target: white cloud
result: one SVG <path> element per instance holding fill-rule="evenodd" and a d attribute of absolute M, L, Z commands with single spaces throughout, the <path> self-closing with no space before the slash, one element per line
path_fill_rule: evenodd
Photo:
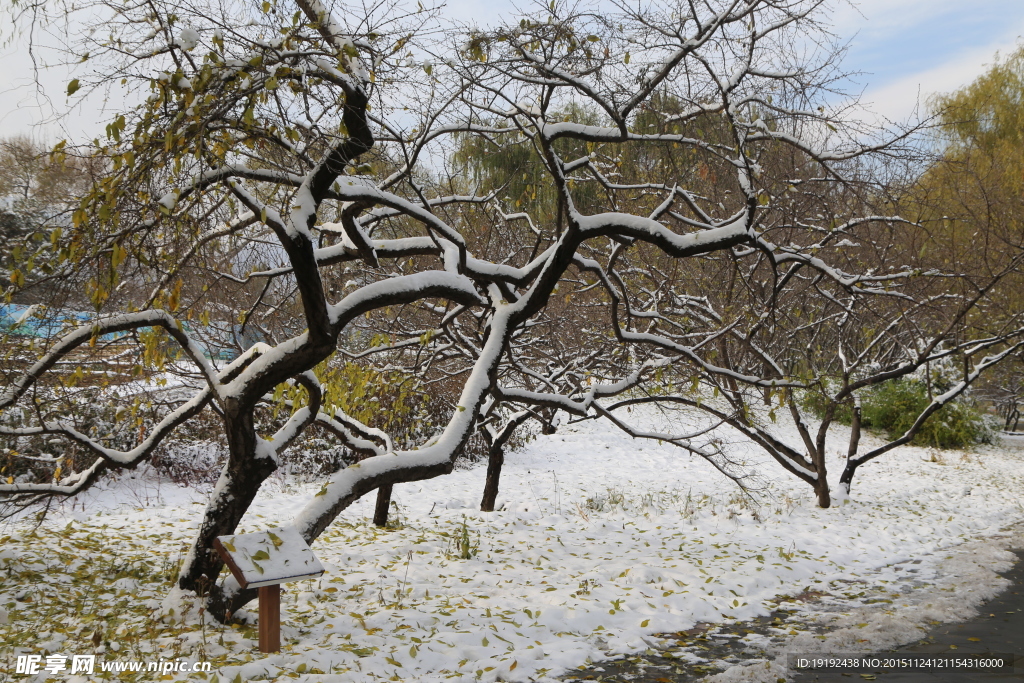
<path fill-rule="evenodd" d="M 1014 38 L 999 41 L 960 52 L 944 62 L 926 70 L 911 74 L 867 90 L 862 101 L 869 109 L 892 120 L 901 120 L 912 116 L 917 106 L 923 111 L 930 96 L 949 92 L 968 84 L 986 71 L 993 63 L 997 52 L 1004 55 L 1016 48 L 1018 44 Z"/>
<path fill-rule="evenodd" d="M 866 30 L 871 32 L 886 33 L 896 31 L 905 31 L 908 27 L 963 8 L 963 0 L 862 0 L 851 4 L 842 3 L 834 10 L 833 17 L 837 31 L 847 34 L 854 30 Z"/>

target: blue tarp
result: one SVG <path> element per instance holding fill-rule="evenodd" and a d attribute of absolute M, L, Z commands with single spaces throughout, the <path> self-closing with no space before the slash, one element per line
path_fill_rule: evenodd
<path fill-rule="evenodd" d="M 42 338 L 52 338 L 60 335 L 77 326 L 90 323 L 97 316 L 83 311 L 66 311 L 52 312 L 46 309 L 27 315 L 30 306 L 19 304 L 0 304 L 0 334 L 9 334 Z M 198 327 L 198 342 L 207 357 L 222 360 L 232 360 L 238 356 L 238 350 L 231 344 L 236 337 L 247 347 L 256 342 L 242 334 L 241 325 Z M 125 332 L 105 334 L 99 338 L 104 341 L 112 341 L 129 334 Z M 193 331 L 192 326 L 185 322 L 184 326 L 186 331 Z"/>
<path fill-rule="evenodd" d="M 0 304 L 0 332 L 7 334 L 45 338 L 52 338 L 68 331 L 74 327 L 89 323 L 95 317 L 87 313 L 78 311 L 61 311 L 55 314 L 50 314 L 45 308 L 41 317 L 38 311 L 25 315 L 30 310 L 30 305 L 10 304 Z M 102 336 L 102 340 L 113 340 L 125 333 L 114 333 Z"/>

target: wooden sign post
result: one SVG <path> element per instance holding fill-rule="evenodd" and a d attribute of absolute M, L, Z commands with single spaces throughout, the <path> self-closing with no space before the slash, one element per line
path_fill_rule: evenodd
<path fill-rule="evenodd" d="M 310 548 L 295 529 L 289 528 L 280 528 L 263 532 L 217 537 L 214 542 L 214 546 L 242 588 L 258 588 L 259 602 L 259 646 L 262 653 L 276 652 L 280 650 L 280 583 L 320 577 L 325 570 Z"/>

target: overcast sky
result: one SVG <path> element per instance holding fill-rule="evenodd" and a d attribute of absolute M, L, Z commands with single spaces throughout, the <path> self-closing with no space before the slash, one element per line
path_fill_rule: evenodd
<path fill-rule="evenodd" d="M 949 91 L 970 82 L 990 64 L 997 51 L 1005 53 L 1014 49 L 1024 37 L 1024 0 L 862 0 L 854 6 L 838 4 L 833 16 L 835 33 L 851 43 L 844 65 L 848 71 L 863 72 L 855 89 L 864 90 L 864 100 L 875 111 L 897 121 L 911 115 L 916 104 L 932 93 Z M 64 91 L 70 76 L 63 68 L 43 71 L 44 96 L 40 96 L 32 83 L 31 63 L 22 44 L 0 51 L 0 137 L 24 132 L 48 141 L 88 132 L 92 138 L 110 117 L 99 113 L 99 102 L 60 124 L 49 122 L 54 108 L 66 105 Z M 510 0 L 449 0 L 448 13 L 463 20 L 483 23 L 501 13 L 513 13 Z"/>

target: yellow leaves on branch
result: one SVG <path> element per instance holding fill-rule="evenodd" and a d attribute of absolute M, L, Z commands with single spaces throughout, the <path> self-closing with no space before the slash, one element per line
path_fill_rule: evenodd
<path fill-rule="evenodd" d="M 120 264 L 124 262 L 127 257 L 127 251 L 119 244 L 115 243 L 112 249 L 111 260 L 111 267 L 116 269 Z"/>
<path fill-rule="evenodd" d="M 107 299 L 109 295 L 109 290 L 94 279 L 87 284 L 86 288 L 91 302 L 96 310 L 100 310 Z"/>
<path fill-rule="evenodd" d="M 168 310 L 173 313 L 179 309 L 181 300 L 181 291 L 183 284 L 183 280 L 179 278 L 177 281 L 168 298 L 167 305 Z"/>

